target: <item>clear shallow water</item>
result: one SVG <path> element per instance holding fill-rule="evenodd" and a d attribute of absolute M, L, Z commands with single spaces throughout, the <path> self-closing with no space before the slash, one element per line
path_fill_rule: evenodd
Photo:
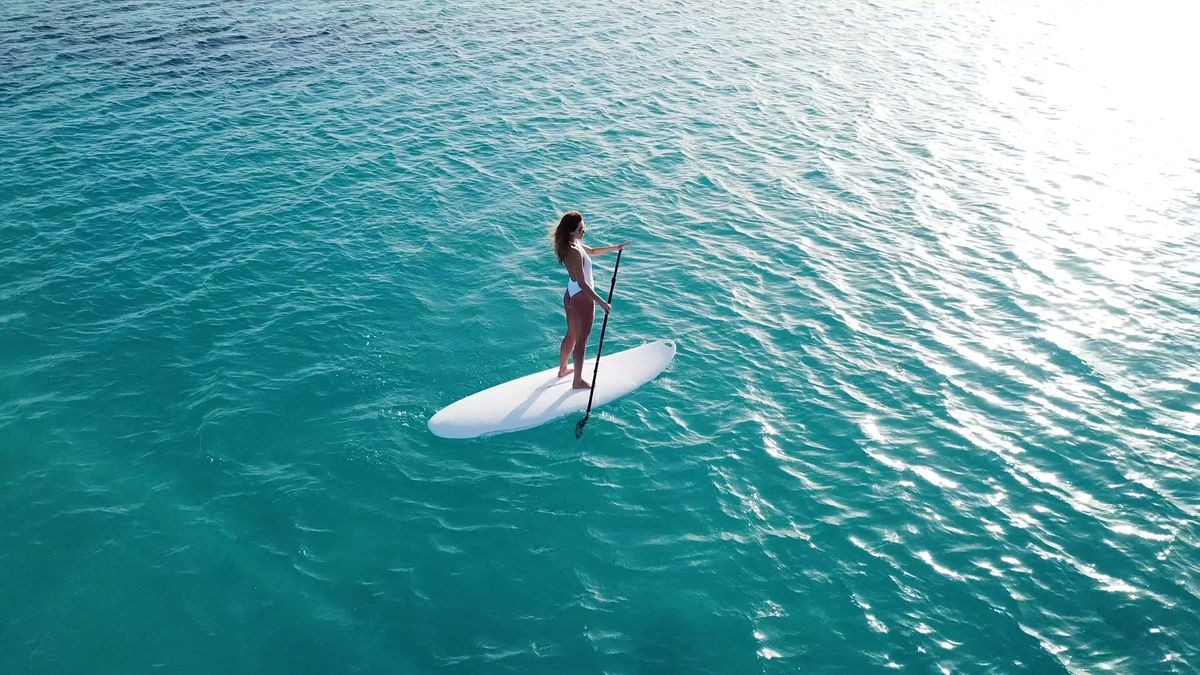
<path fill-rule="evenodd" d="M 1195 13 L 1164 6 L 1143 10 L 806 3 L 715 8 L 684 3 L 568 4 L 150 3 L 8 2 L 0 12 L 0 667 L 7 672 L 86 669 L 605 672 L 781 672 L 819 670 L 1191 672 L 1200 667 L 1200 579 L 1197 520 L 1200 509 L 1200 191 L 1200 104 L 1182 72 L 1196 60 Z M 664 336 L 680 340 L 678 362 L 656 382 L 599 413 L 578 442 L 571 421 L 467 444 L 431 438 L 424 420 L 450 400 L 555 362 L 564 278 L 543 236 L 567 208 L 583 209 L 595 241 L 635 240 L 623 262 L 610 338 L 613 350 Z"/>

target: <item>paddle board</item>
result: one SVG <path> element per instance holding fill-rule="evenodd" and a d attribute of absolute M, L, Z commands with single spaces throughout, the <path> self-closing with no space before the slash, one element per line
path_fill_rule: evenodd
<path fill-rule="evenodd" d="M 427 428 L 438 437 L 461 439 L 528 429 L 575 412 L 582 413 L 588 405 L 589 389 L 572 389 L 573 373 L 561 378 L 557 377 L 557 368 L 552 368 L 498 385 L 471 395 L 447 406 L 430 418 Z M 673 340 L 659 340 L 638 347 L 602 356 L 595 385 L 594 409 L 633 391 L 656 377 L 672 362 L 677 350 Z M 595 367 L 595 359 L 587 359 L 584 365 L 584 379 L 591 381 Z"/>

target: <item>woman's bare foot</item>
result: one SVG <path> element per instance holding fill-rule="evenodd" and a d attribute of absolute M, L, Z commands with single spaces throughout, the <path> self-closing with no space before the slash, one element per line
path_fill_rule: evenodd
<path fill-rule="evenodd" d="M 573 389 L 591 389 L 591 384 L 581 379 L 578 379 L 573 382 Z"/>
<path fill-rule="evenodd" d="M 561 378 L 573 372 L 573 366 L 561 366 L 558 372 L 558 378 Z"/>

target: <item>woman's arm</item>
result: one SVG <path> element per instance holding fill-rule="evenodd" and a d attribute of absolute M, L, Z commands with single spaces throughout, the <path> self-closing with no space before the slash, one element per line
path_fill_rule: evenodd
<path fill-rule="evenodd" d="M 632 243 L 628 241 L 618 245 L 592 248 L 580 244 L 590 256 L 597 256 L 620 250 Z"/>
<path fill-rule="evenodd" d="M 610 307 L 606 301 L 589 285 L 584 277 L 582 257 L 580 253 L 574 249 L 568 252 L 567 258 L 564 262 L 571 276 L 581 288 L 582 292 L 587 294 L 607 312 Z"/>

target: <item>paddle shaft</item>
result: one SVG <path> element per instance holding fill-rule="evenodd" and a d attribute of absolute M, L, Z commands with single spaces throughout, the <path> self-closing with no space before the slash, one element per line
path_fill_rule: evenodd
<path fill-rule="evenodd" d="M 605 313 L 602 329 L 599 341 L 593 376 L 590 389 L 588 405 L 584 417 L 577 423 L 576 432 L 577 438 L 581 437 L 584 425 L 586 424 L 590 416 L 590 411 L 593 401 L 600 360 L 602 353 L 604 338 L 611 309 L 610 306 L 610 311 Z M 611 305 L 621 258 L 622 249 L 618 249 L 618 253 L 610 285 L 607 302 Z"/>

